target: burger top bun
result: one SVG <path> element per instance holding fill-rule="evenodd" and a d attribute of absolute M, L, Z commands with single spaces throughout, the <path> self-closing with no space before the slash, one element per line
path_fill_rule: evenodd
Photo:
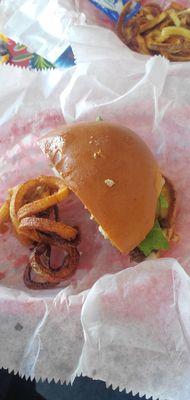
<path fill-rule="evenodd" d="M 42 150 L 47 154 L 53 165 L 60 174 L 68 188 L 76 194 L 92 215 L 99 226 L 100 231 L 122 252 L 128 253 L 133 249 L 143 240 L 154 225 L 157 201 L 163 183 L 163 179 L 156 161 L 151 152 L 143 140 L 128 128 L 115 124 L 99 121 L 101 122 L 81 123 L 62 127 L 56 131 L 52 132 L 40 142 Z"/>

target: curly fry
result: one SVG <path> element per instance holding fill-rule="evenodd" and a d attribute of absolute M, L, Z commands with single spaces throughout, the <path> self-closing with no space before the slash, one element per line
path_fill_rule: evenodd
<path fill-rule="evenodd" d="M 72 247 L 68 245 L 65 245 L 64 248 L 68 254 L 64 259 L 62 264 L 58 269 L 53 269 L 50 264 L 51 248 L 48 244 L 39 244 L 32 252 L 30 258 L 30 264 L 32 269 L 37 275 L 41 275 L 47 282 L 56 283 L 56 284 L 63 280 L 64 280 L 71 276 L 75 272 L 79 259 L 79 254 L 76 247 Z M 46 258 L 46 265 L 41 261 L 41 257 L 43 254 L 43 259 Z"/>
<path fill-rule="evenodd" d="M 39 176 L 39 177 L 32 179 L 29 180 L 20 185 L 19 185 L 15 188 L 11 189 L 13 194 L 17 188 L 17 199 L 16 197 L 17 208 L 20 209 L 26 202 L 27 204 L 27 196 L 31 202 L 32 196 L 36 196 L 36 191 L 39 192 L 38 198 L 42 198 L 42 194 L 48 190 L 51 189 L 55 191 L 56 190 L 57 192 L 52 194 L 56 195 L 56 202 L 54 198 L 54 203 L 50 205 L 50 206 L 57 203 L 61 200 L 63 195 L 62 190 L 64 191 L 64 196 L 68 195 L 68 188 L 67 191 L 64 183 L 62 179 L 51 176 Z M 43 210 L 38 210 L 40 212 L 47 208 L 43 208 Z"/>
<path fill-rule="evenodd" d="M 159 32 L 160 33 L 163 28 L 166 27 L 171 26 L 172 24 L 171 18 L 168 16 L 165 20 L 156 26 L 155 29 L 151 30 L 150 30 L 150 34 L 151 32 L 153 33 L 158 30 Z M 145 32 L 144 36 L 146 37 L 149 33 L 149 32 Z"/>
<path fill-rule="evenodd" d="M 181 51 L 181 49 L 183 45 L 183 38 L 179 37 L 177 38 L 171 37 L 168 42 L 159 43 L 157 40 L 158 35 L 158 31 L 154 31 L 156 32 L 152 32 L 146 36 L 146 41 L 147 47 L 151 50 L 162 52 L 175 53 Z"/>
<path fill-rule="evenodd" d="M 120 38 L 124 43 L 128 42 L 128 41 L 124 32 L 123 25 L 124 27 L 125 18 L 127 14 L 130 9 L 132 2 L 130 1 L 126 3 L 123 8 L 120 15 L 117 26 L 117 33 Z"/>
<path fill-rule="evenodd" d="M 121 40 L 132 50 L 144 54 L 154 55 L 155 54 L 160 54 L 172 61 L 189 61 L 190 53 L 190 8 L 186 9 L 178 3 L 174 2 L 163 12 L 160 7 L 151 3 L 141 7 L 139 12 L 133 17 L 127 20 L 127 15 L 131 9 L 132 1 L 128 1 L 122 10 L 117 26 L 117 33 Z"/>
<path fill-rule="evenodd" d="M 55 288 L 60 282 L 55 283 L 51 282 L 43 282 L 37 281 L 32 279 L 31 275 L 32 271 L 32 268 L 30 264 L 28 264 L 25 269 L 23 276 L 23 280 L 27 288 L 34 290 L 49 289 Z"/>
<path fill-rule="evenodd" d="M 37 242 L 39 241 L 39 237 L 37 233 L 38 232 L 25 230 L 25 233 L 21 232 L 19 227 L 20 223 L 20 222 L 17 216 L 17 213 L 23 200 L 22 191 L 22 186 L 24 185 L 19 185 L 12 189 L 12 194 L 10 202 L 10 216 L 13 227 L 13 228 L 18 239 L 22 244 L 27 245 L 32 241 Z"/>
<path fill-rule="evenodd" d="M 174 35 L 177 36 L 181 36 L 189 40 L 190 40 L 190 30 L 186 29 L 187 28 L 173 26 L 171 27 L 166 27 L 162 29 L 160 36 L 158 39 L 158 40 L 160 43 L 166 40 L 170 37 Z"/>
<path fill-rule="evenodd" d="M 175 26 L 180 27 L 181 23 L 181 22 L 177 14 L 174 9 L 169 9 L 167 12 L 173 22 Z"/>
<path fill-rule="evenodd" d="M 52 194 L 34 201 L 26 204 L 21 207 L 18 212 L 18 219 L 20 220 L 25 217 L 28 216 L 34 215 L 47 209 L 60 202 L 67 197 L 69 193 L 69 189 L 64 184 L 63 180 L 55 177 L 40 177 L 33 180 L 26 182 L 24 187 L 24 189 L 22 185 L 22 189 L 26 195 L 28 188 L 35 187 L 36 185 L 40 185 L 44 184 L 49 185 L 50 188 L 58 189 L 58 191 Z"/>
<path fill-rule="evenodd" d="M 132 1 L 128 1 L 124 6 L 121 12 L 116 29 L 118 35 L 123 42 L 129 44 L 127 43 L 131 40 L 128 36 L 131 25 L 133 25 L 133 30 L 135 26 L 137 30 L 136 34 L 140 33 L 141 26 L 143 26 L 143 24 L 149 23 L 156 17 L 162 12 L 161 7 L 155 4 L 150 4 L 143 7 L 137 15 L 130 20 L 129 20 L 127 24 L 125 23 L 126 17 L 126 16 L 130 10 L 132 3 Z"/>
<path fill-rule="evenodd" d="M 10 199 L 7 199 L 2 205 L 0 209 L 0 226 L 3 223 L 5 223 L 9 221 L 10 219 Z"/>
<path fill-rule="evenodd" d="M 51 176 L 40 176 L 30 180 L 10 190 L 11 199 L 10 202 L 10 215 L 14 230 L 17 235 L 19 240 L 24 244 L 28 244 L 28 240 L 26 240 L 26 236 L 31 242 L 39 242 L 39 237 L 38 233 L 34 230 L 29 230 L 25 229 L 22 233 L 19 227 L 21 215 L 32 215 L 44 211 L 48 208 L 64 199 L 68 194 L 68 190 L 65 185 L 62 179 Z M 36 198 L 36 196 L 41 198 L 37 200 L 34 200 L 32 203 L 26 204 L 27 200 L 32 198 Z M 49 196 L 50 190 L 57 191 Z M 47 197 L 43 196 L 48 193 Z"/>
<path fill-rule="evenodd" d="M 80 235 L 77 227 L 68 226 L 59 220 L 59 212 L 57 204 L 65 198 L 69 192 L 62 179 L 48 176 L 40 176 L 39 178 L 32 179 L 9 190 L 10 199 L 7 199 L 0 209 L 0 227 L 3 234 L 6 231 L 4 223 L 11 219 L 13 229 L 20 242 L 26 245 L 38 243 L 31 254 L 30 261 L 25 270 L 23 277 L 25 285 L 29 288 L 36 290 L 53 288 L 63 280 L 71 276 L 74 272 L 77 266 L 79 259 L 79 254 L 76 247 L 80 241 Z M 50 260 L 51 252 L 51 246 L 62 248 L 66 251 L 67 255 L 64 259 L 62 265 L 55 270 L 51 266 Z"/>
<path fill-rule="evenodd" d="M 137 49 L 138 48 L 139 53 L 146 54 L 150 54 L 150 52 L 146 44 L 146 42 L 144 38 L 140 35 L 137 35 L 136 37 L 131 44 L 133 43 L 134 47 L 135 45 Z"/>
<path fill-rule="evenodd" d="M 146 15 L 153 15 L 151 16 L 155 17 L 161 13 L 162 12 L 162 8 L 157 4 L 153 3 L 150 3 L 146 5 L 143 8 L 143 9 Z"/>
<path fill-rule="evenodd" d="M 27 218 L 23 218 L 19 226 L 19 230 L 27 235 L 28 230 L 36 230 L 42 232 L 50 233 L 54 233 L 66 240 L 71 240 L 75 239 L 77 235 L 77 231 L 76 229 L 66 225 L 62 222 L 57 222 L 47 219 L 43 218 L 31 217 L 25 217 Z"/>
<path fill-rule="evenodd" d="M 175 55 L 169 54 L 168 55 L 169 60 L 172 61 L 177 62 L 175 61 L 181 62 L 186 61 L 190 61 L 190 53 L 188 54 L 180 54 L 176 55 L 175 53 Z"/>
<path fill-rule="evenodd" d="M 161 14 L 157 16 L 152 20 L 147 20 L 147 22 L 141 26 L 140 27 L 140 33 L 144 33 L 146 31 L 151 30 L 149 29 L 153 28 L 166 19 L 167 15 L 167 13 L 166 12 L 162 12 Z"/>

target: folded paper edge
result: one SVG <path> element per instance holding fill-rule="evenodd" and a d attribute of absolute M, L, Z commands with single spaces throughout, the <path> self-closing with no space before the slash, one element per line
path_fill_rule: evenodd
<path fill-rule="evenodd" d="M 86 377 L 91 379 L 94 381 L 100 381 L 105 383 L 106 389 L 107 389 L 111 388 L 114 392 L 115 391 L 123 392 L 127 394 L 132 394 L 134 396 L 138 395 L 141 398 L 145 397 L 146 400 L 148 400 L 151 398 L 154 400 L 165 400 L 165 397 L 160 396 L 158 397 L 154 395 L 147 393 L 148 394 L 124 387 L 113 385 L 112 383 L 103 381 L 104 380 L 98 379 L 98 380 L 88 376 L 88 375 L 81 373 L 76 375 L 73 381 L 71 380 L 63 380 L 50 377 L 39 377 L 37 378 L 32 376 L 28 376 L 24 374 L 20 374 L 17 370 L 17 372 L 13 369 L 8 367 L 2 366 L 2 368 L 10 374 L 12 374 L 16 377 L 17 376 L 27 381 L 34 382 L 37 384 L 40 383 L 45 383 L 45 382 L 49 384 L 53 383 L 58 384 L 69 386 L 70 385 L 72 386 L 76 378 L 84 378 Z"/>
<path fill-rule="evenodd" d="M 129 386 L 120 385 L 114 384 L 110 380 L 105 381 L 101 379 L 95 379 L 91 376 L 86 374 L 81 371 L 80 362 L 80 358 L 83 351 L 84 343 L 80 355 L 78 359 L 79 368 L 74 371 L 72 375 L 69 379 L 64 379 L 58 378 L 51 376 L 48 377 L 44 375 L 34 374 L 30 375 L 30 374 L 21 373 L 8 365 L 2 364 L 1 367 L 9 371 L 7 373 L 13 373 L 16 377 L 16 375 L 27 380 L 35 381 L 37 383 L 41 382 L 56 383 L 64 384 L 68 385 L 70 384 L 72 385 L 76 377 L 87 377 L 93 380 L 99 380 L 105 383 L 107 389 L 111 387 L 114 391 L 117 390 L 121 392 L 123 391 L 127 394 L 132 393 L 134 396 L 139 395 L 140 398 L 145 397 L 146 400 L 150 399 L 151 396 L 153 400 L 165 400 L 165 397 L 161 395 L 149 393 L 145 393 L 134 388 Z M 97 283 L 97 282 L 102 280 L 103 277 L 101 277 L 95 283 L 90 290 L 87 295 L 82 306 L 80 318 L 84 336 L 85 341 L 85 329 L 83 325 L 81 317 L 82 317 L 83 308 L 84 308 L 91 291 Z M 185 277 L 187 274 L 181 266 L 176 259 L 170 258 L 165 258 L 161 260 L 164 261 L 169 260 L 177 262 L 177 265 L 174 266 L 174 270 L 180 266 L 180 271 Z M 116 275 L 124 274 L 125 269 L 116 273 Z M 135 267 L 131 267 L 132 269 L 139 268 L 139 264 Z M 112 276 L 112 274 L 107 274 L 107 276 Z M 146 263 L 145 260 L 141 265 Z"/>
<path fill-rule="evenodd" d="M 55 69 L 58 70 L 62 70 L 60 71 L 64 70 L 60 68 L 55 68 L 55 67 L 43 69 L 31 68 L 29 66 L 19 65 L 12 64 L 8 62 L 9 63 L 4 63 L 0 64 L 0 68 L 11 69 L 16 69 L 28 71 L 32 73 L 46 73 L 50 71 L 54 71 Z"/>
<path fill-rule="evenodd" d="M 166 400 L 165 397 L 161 396 L 154 395 L 149 393 L 144 393 L 141 391 L 134 390 L 133 388 L 114 385 L 111 382 L 107 381 L 107 382 L 103 380 L 99 379 L 95 379 L 92 377 L 82 373 L 76 375 L 77 378 L 84 377 L 82 378 L 87 377 L 93 380 L 94 381 L 100 381 L 105 383 L 107 389 L 111 388 L 114 391 L 125 392 L 123 393 L 130 394 L 132 393 L 133 397 L 137 395 L 141 398 L 145 397 L 146 400 L 149 400 L 151 397 L 152 399 L 153 400 Z"/>
<path fill-rule="evenodd" d="M 41 382 L 42 383 L 43 383 L 47 382 L 48 384 L 53 383 L 57 384 L 58 383 L 62 385 L 70 385 L 72 386 L 76 378 L 78 378 L 83 377 L 81 378 L 87 377 L 93 380 L 94 381 L 98 381 L 104 382 L 107 389 L 110 388 L 114 391 L 124 392 L 124 393 L 128 394 L 132 393 L 133 396 L 139 395 L 140 398 L 145 397 L 146 400 L 150 399 L 151 396 L 153 400 L 165 400 L 165 397 L 154 395 L 150 393 L 147 393 L 147 394 L 137 390 L 135 390 L 131 387 L 130 386 L 126 387 L 119 385 L 115 385 L 111 382 L 109 381 L 105 381 L 101 379 L 95 379 L 92 377 L 88 375 L 81 372 L 76 372 L 74 379 L 70 378 L 71 379 L 66 379 L 56 378 L 51 376 L 47 377 L 48 376 L 40 375 L 36 376 L 27 374 L 23 374 L 13 368 L 2 363 L 1 367 L 9 373 L 19 377 L 26 380 L 27 381 L 35 382 L 37 384 Z"/>

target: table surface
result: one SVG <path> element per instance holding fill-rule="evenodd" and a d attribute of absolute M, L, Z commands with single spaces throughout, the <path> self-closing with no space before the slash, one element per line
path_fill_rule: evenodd
<path fill-rule="evenodd" d="M 76 378 L 73 385 L 59 384 L 43 382 L 36 383 L 29 380 L 27 381 L 16 376 L 13 373 L 9 374 L 6 370 L 2 369 L 0 372 L 0 400 L 63 400 L 85 400 L 83 399 L 94 400 L 140 400 L 139 396 L 133 396 L 124 392 L 114 391 L 110 388 L 106 389 L 104 382 L 98 381 L 94 381 L 88 378 Z M 145 400 L 144 396 L 141 400 Z"/>

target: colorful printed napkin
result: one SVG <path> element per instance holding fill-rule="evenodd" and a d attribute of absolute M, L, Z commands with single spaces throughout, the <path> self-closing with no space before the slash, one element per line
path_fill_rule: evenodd
<path fill-rule="evenodd" d="M 42 70 L 47 69 L 51 69 L 56 67 L 63 68 L 67 68 L 75 64 L 74 60 L 74 56 L 71 47 L 68 47 L 60 57 L 56 61 L 54 65 L 39 55 L 35 53 L 30 52 L 26 46 L 15 42 L 9 38 L 4 35 L 0 33 L 0 64 L 4 63 L 8 63 L 14 65 L 22 67 L 26 67 L 32 69 Z"/>

